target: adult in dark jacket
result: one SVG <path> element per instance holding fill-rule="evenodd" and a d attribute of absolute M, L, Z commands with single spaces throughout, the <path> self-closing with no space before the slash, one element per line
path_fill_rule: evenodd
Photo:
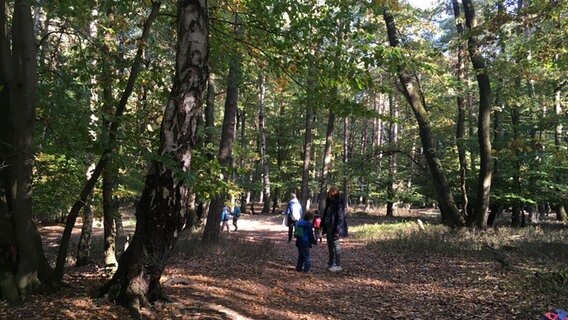
<path fill-rule="evenodd" d="M 328 270 L 332 272 L 342 271 L 340 255 L 340 238 L 348 235 L 347 224 L 345 217 L 345 204 L 340 195 L 338 188 L 332 186 L 327 193 L 326 204 L 322 220 L 323 225 L 322 229 L 326 237 L 329 255 L 328 264 Z"/>

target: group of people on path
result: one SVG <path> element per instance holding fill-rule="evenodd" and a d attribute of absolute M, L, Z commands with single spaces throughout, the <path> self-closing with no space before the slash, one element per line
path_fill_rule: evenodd
<path fill-rule="evenodd" d="M 319 210 L 303 212 L 302 206 L 294 193 L 291 194 L 291 198 L 287 205 L 286 210 L 282 213 L 286 215 L 286 224 L 288 227 L 288 242 L 289 244 L 294 236 L 297 239 L 295 244 L 298 249 L 298 256 L 296 266 L 296 271 L 311 272 L 311 255 L 310 251 L 313 245 L 317 244 L 318 238 L 321 244 L 323 239 L 322 235 L 325 235 L 328 249 L 328 257 L 327 270 L 333 272 L 341 271 L 341 255 L 340 238 L 347 236 L 347 223 L 345 217 L 345 204 L 339 192 L 338 188 L 332 186 L 327 193 L 325 210 L 321 216 L 318 211 Z M 237 223 L 241 212 L 240 207 L 235 205 L 232 212 L 228 206 L 224 207 L 221 213 L 221 232 L 225 229 L 230 233 L 229 224 L 229 220 L 233 220 L 234 231 L 238 230 Z"/>
<path fill-rule="evenodd" d="M 296 271 L 311 272 L 311 255 L 310 251 L 312 245 L 316 245 L 318 238 L 322 243 L 322 235 L 325 235 L 328 249 L 328 257 L 327 270 L 333 272 L 341 271 L 341 257 L 340 238 L 347 236 L 348 231 L 345 216 L 345 204 L 340 195 L 339 190 L 335 187 L 331 187 L 327 193 L 325 209 L 321 217 L 317 209 L 313 214 L 310 210 L 305 213 L 302 212 L 302 207 L 294 193 L 292 193 L 286 209 L 283 213 L 287 215 L 288 235 L 288 241 L 290 243 L 293 235 L 296 239 L 296 246 L 298 249 L 298 256 L 296 266 Z"/>
<path fill-rule="evenodd" d="M 240 207 L 235 205 L 232 212 L 231 211 L 228 206 L 224 206 L 223 210 L 221 214 L 221 231 L 222 231 L 226 228 L 227 232 L 230 232 L 229 226 L 229 222 L 232 218 L 234 228 L 233 232 L 238 230 L 238 220 L 240 216 L 241 212 Z"/>

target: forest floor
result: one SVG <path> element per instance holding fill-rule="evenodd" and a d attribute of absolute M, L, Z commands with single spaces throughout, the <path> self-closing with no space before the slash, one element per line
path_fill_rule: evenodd
<path fill-rule="evenodd" d="M 363 240 L 355 235 L 341 240 L 343 272 L 332 273 L 326 270 L 327 250 L 325 240 L 312 249 L 313 270 L 309 274 L 294 271 L 297 252 L 294 242 L 287 243 L 287 228 L 282 225 L 282 215 L 244 215 L 239 221 L 239 230 L 223 233 L 220 246 L 206 249 L 188 235 L 182 235 L 163 275 L 163 285 L 172 302 L 155 304 L 153 310 L 143 310 L 147 319 L 268 319 L 273 320 L 322 319 L 536 319 L 550 308 L 568 308 L 568 296 L 564 294 L 567 285 L 566 274 L 559 273 L 549 277 L 549 270 L 558 270 L 564 261 L 555 261 L 550 253 L 545 260 L 525 257 L 512 251 L 507 253 L 508 262 L 503 265 L 492 250 L 446 252 L 443 248 L 447 239 L 440 238 L 438 250 L 430 250 L 419 245 L 397 243 L 396 239 L 381 242 Z M 91 294 L 104 283 L 104 269 L 94 264 L 79 268 L 67 267 L 65 281 L 69 286 L 49 295 L 36 295 L 20 307 L 10 308 L 0 303 L 0 319 L 129 319 L 126 309 L 104 300 L 91 298 Z M 48 254 L 53 258 L 62 226 L 43 226 L 41 232 Z M 357 225 L 393 222 L 383 217 L 349 217 L 350 228 L 357 230 Z M 102 228 L 95 226 L 93 257 L 102 261 L 100 246 Z M 551 283 L 550 290 L 539 285 L 542 281 Z M 74 235 L 76 239 L 81 228 L 78 223 Z M 416 221 L 415 216 L 400 219 Z M 421 213 L 422 219 L 429 219 Z"/>

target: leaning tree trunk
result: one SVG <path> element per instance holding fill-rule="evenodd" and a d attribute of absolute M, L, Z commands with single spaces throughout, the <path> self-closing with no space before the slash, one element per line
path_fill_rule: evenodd
<path fill-rule="evenodd" d="M 183 218 L 188 196 L 188 187 L 184 178 L 189 174 L 193 148 L 196 138 L 196 129 L 202 106 L 208 71 L 208 9 L 206 0 L 196 1 L 178 1 L 178 31 L 176 67 L 172 90 L 165 110 L 160 133 L 160 146 L 158 152 L 161 159 L 167 159 L 166 163 L 156 160 L 151 162 L 140 201 L 136 209 L 137 224 L 131 244 L 120 258 L 118 270 L 110 281 L 101 289 L 101 293 L 122 304 L 128 306 L 133 317 L 140 319 L 140 306 L 148 306 L 148 303 L 163 297 L 160 279 L 170 252 L 175 243 L 177 235 L 183 225 Z"/>
<path fill-rule="evenodd" d="M 476 74 L 479 90 L 478 135 L 480 158 L 480 165 L 476 195 L 475 212 L 477 228 L 482 229 L 487 227 L 488 212 L 491 188 L 492 172 L 492 156 L 490 132 L 491 116 L 491 93 L 490 82 L 486 66 L 485 59 L 481 54 L 479 42 L 475 34 L 477 25 L 473 3 L 469 0 L 463 0 L 464 12 L 468 34 L 468 48 L 471 62 Z"/>
<path fill-rule="evenodd" d="M 413 112 L 418 122 L 421 141 L 425 158 L 427 162 L 433 182 L 434 187 L 436 191 L 441 213 L 446 223 L 451 226 L 460 227 L 464 225 L 464 221 L 456 205 L 448 182 L 440 160 L 437 156 L 428 114 L 423 102 L 415 88 L 410 74 L 405 67 L 398 65 L 397 68 L 398 77 L 401 84 L 403 93 Z M 393 16 L 387 8 L 383 12 L 383 17 L 387 26 L 389 42 L 392 47 L 399 47 L 398 33 Z"/>
<path fill-rule="evenodd" d="M 83 206 L 94 187 L 104 168 L 107 164 L 115 146 L 117 130 L 120 122 L 116 120 L 111 123 L 109 130 L 107 147 L 103 152 L 94 170 L 90 179 L 85 183 L 77 201 L 73 205 L 68 214 L 57 257 L 55 271 L 55 280 L 60 282 L 63 278 L 70 236 L 79 212 Z M 144 25 L 142 34 L 126 86 L 119 101 L 113 119 L 120 119 L 125 109 L 129 98 L 132 93 L 143 59 L 144 48 L 147 40 L 150 34 L 150 28 L 158 14 L 160 6 L 159 2 L 153 2 L 150 14 Z"/>
<path fill-rule="evenodd" d="M 235 128 L 237 111 L 238 93 L 238 82 L 241 75 L 241 57 L 239 53 L 235 53 L 231 58 L 227 83 L 227 90 L 225 104 L 224 116 L 220 143 L 218 155 L 218 160 L 224 171 L 223 174 L 225 179 L 229 179 L 228 170 L 231 164 L 232 153 L 235 136 Z M 220 222 L 221 214 L 226 199 L 226 195 L 222 194 L 211 201 L 202 240 L 205 243 L 215 243 L 219 241 Z M 240 33 L 238 26 L 239 21 L 237 13 L 235 15 L 236 24 L 235 33 L 238 37 Z"/>

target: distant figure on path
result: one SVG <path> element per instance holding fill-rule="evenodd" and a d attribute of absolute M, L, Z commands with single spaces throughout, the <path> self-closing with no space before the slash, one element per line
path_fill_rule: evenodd
<path fill-rule="evenodd" d="M 225 205 L 221 214 L 221 223 L 222 221 L 221 228 L 221 233 L 226 226 L 227 232 L 230 232 L 228 222 L 230 219 L 231 215 L 228 207 L 226 206 Z"/>
<path fill-rule="evenodd" d="M 344 237 L 347 236 L 347 224 L 345 218 L 345 204 L 340 195 L 338 188 L 332 186 L 327 193 L 326 204 L 322 219 L 323 224 L 322 229 L 326 237 L 329 255 L 328 264 L 328 271 L 335 272 L 342 270 L 340 256 L 340 237 Z"/>
<path fill-rule="evenodd" d="M 321 215 L 320 215 L 318 210 L 315 210 L 315 212 L 312 224 L 313 226 L 316 241 L 316 243 L 319 238 L 321 244 L 322 241 L 322 235 L 321 224 L 322 220 Z"/>
<path fill-rule="evenodd" d="M 238 226 L 237 223 L 241 213 L 240 206 L 236 205 L 235 205 L 233 209 L 233 221 L 234 231 L 236 231 L 238 230 Z"/>
<path fill-rule="evenodd" d="M 288 243 L 291 242 L 292 236 L 294 232 L 296 224 L 302 217 L 302 207 L 300 203 L 297 198 L 295 193 L 291 193 L 291 200 L 288 202 L 287 207 L 284 213 L 287 215 L 288 237 Z"/>
<path fill-rule="evenodd" d="M 310 272 L 311 268 L 311 260 L 310 251 L 312 244 L 316 245 L 317 243 L 316 239 L 314 238 L 314 234 L 312 226 L 311 221 L 313 217 L 312 213 L 308 211 L 301 220 L 297 222 L 296 229 L 294 235 L 296 238 L 296 245 L 298 249 L 298 255 L 296 267 L 296 271 L 301 272 Z"/>

